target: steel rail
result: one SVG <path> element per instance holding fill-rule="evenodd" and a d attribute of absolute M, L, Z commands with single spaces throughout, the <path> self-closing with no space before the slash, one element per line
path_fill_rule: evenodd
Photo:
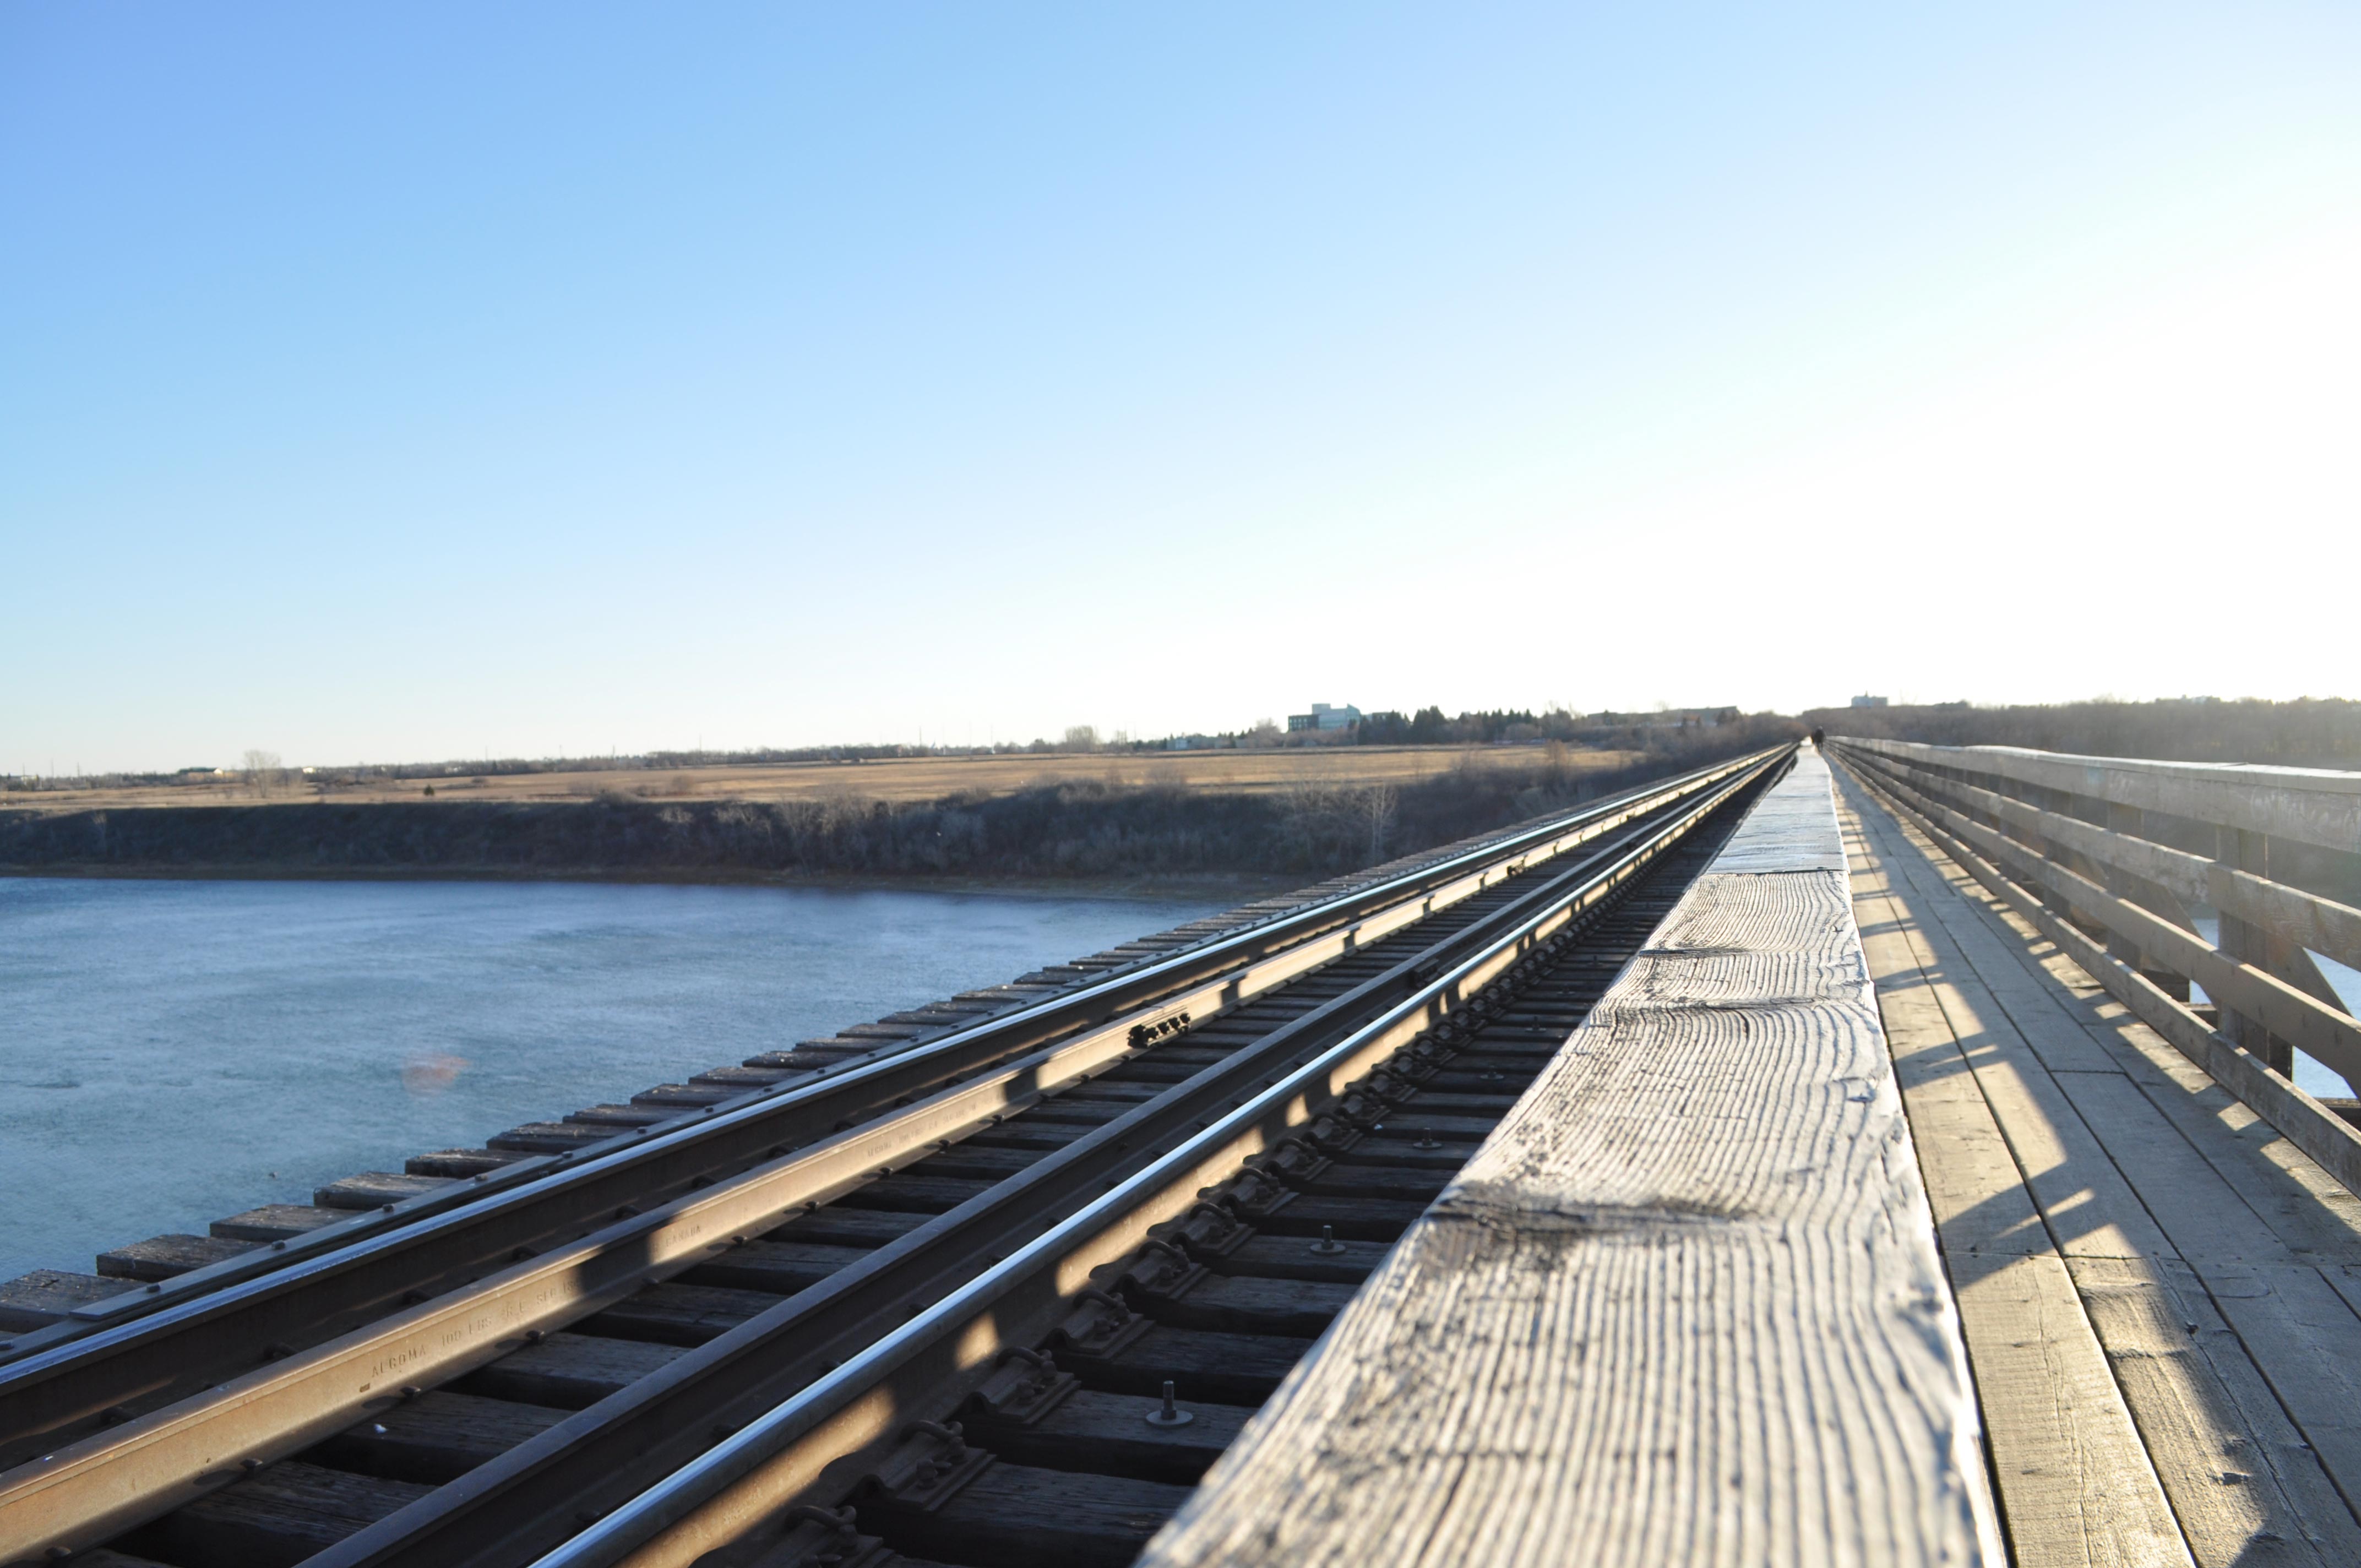
<path fill-rule="evenodd" d="M 52 1325 L 12 1333 L 0 1342 L 0 1366 L 44 1354 L 69 1341 L 182 1306 L 191 1299 L 291 1268 L 389 1232 L 635 1146 L 631 1139 L 701 1124 L 704 1118 L 808 1086 L 815 1079 L 910 1048 L 895 1041 L 774 1084 L 748 1090 L 708 1107 L 684 1110 L 580 1149 L 522 1157 L 449 1188 L 401 1199 L 244 1254 L 197 1267 L 133 1291 L 79 1305 Z M 1115 967 L 1091 981 L 1070 984 L 1054 995 L 1030 999 L 955 1032 L 1016 1028 L 1041 1015 L 1044 1009 L 1082 997 L 1112 980 L 1161 971 L 1180 960 L 1218 953 L 1325 918 L 1350 919 L 1367 898 L 1397 899 L 1467 864 L 1510 850 L 1538 834 L 1683 781 L 1679 778 L 1626 791 L 1538 828 L 1499 837 L 1385 879 L 1241 926 L 1169 952 Z M 929 1045 L 954 1037 L 950 1030 Z"/>
<path fill-rule="evenodd" d="M 575 1156 L 571 1167 L 87 1336 L 0 1367 L 0 1460 L 25 1461 L 123 1415 L 153 1409 L 463 1286 L 512 1261 L 520 1247 L 539 1255 L 605 1225 L 623 1205 L 638 1206 L 778 1157 L 1022 1052 L 1082 1031 L 1119 1041 L 1186 1014 L 1199 1021 L 1244 1003 L 1307 970 L 1444 908 L 1499 881 L 1694 795 L 1763 760 L 1760 753 L 1637 789 L 1324 906 L 1319 906 L 923 1045 L 858 1058 L 668 1130 L 620 1135 L 602 1157 Z"/>
<path fill-rule="evenodd" d="M 70 1446 L 0 1482 L 9 1548 L 87 1545 L 182 1504 L 254 1464 L 299 1450 L 418 1385 L 447 1378 L 697 1263 L 807 1207 L 814 1207 L 1137 1054 L 1128 1016 L 949 1087 L 880 1122 L 825 1136 L 724 1184 L 626 1218 L 467 1288 L 230 1382 L 218 1391 Z M 1106 1173 L 1137 1158 L 1127 1151 L 1219 1110 L 1220 1102 L 1499 928 L 1505 920 L 1583 875 L 1611 850 L 1596 851 L 1542 887 L 1406 959 L 809 1291 L 805 1291 L 619 1398 L 667 1412 L 662 1424 L 679 1425 L 683 1404 L 740 1401 L 763 1346 L 775 1362 L 812 1341 L 869 1332 L 882 1310 L 915 1310 L 1105 1182 Z M 496 1461 L 420 1504 L 454 1519 L 493 1504 L 503 1519 L 517 1514 L 519 1481 L 548 1482 L 548 1454 L 583 1446 L 610 1420 L 577 1416 L 505 1461 Z M 1225 978 L 1196 1004 L 1213 1015 L 1378 934 L 1367 923 L 1330 942 L 1281 953 Z M 1655 817 L 1697 792 L 1674 788 L 1673 806 L 1608 814 L 1563 835 L 1552 853 L 1596 841 L 1634 815 Z M 1717 802 L 1768 763 L 1757 756 L 1708 782 Z M 379 1561 L 337 1549 L 323 1560 Z M 707 1363 L 733 1373 L 713 1379 Z M 1165 1004 L 1159 1019 L 1186 1012 Z"/>
<path fill-rule="evenodd" d="M 1546 900 L 1520 900 L 1521 918 L 1373 1019 L 1367 1021 L 894 1331 L 879 1338 L 534 1561 L 532 1568 L 680 1568 L 735 1544 L 808 1495 L 848 1490 L 914 1422 L 945 1417 L 990 1376 L 1010 1351 L 1033 1352 L 1109 1267 L 1138 1251 L 1152 1227 L 1178 1219 L 1203 1201 L 1202 1195 L 1331 1115 L 1403 1048 L 1555 940 L 1773 764 L 1769 763 L 1654 830 Z M 514 1563 L 516 1556 L 453 1556 L 450 1563 Z"/>

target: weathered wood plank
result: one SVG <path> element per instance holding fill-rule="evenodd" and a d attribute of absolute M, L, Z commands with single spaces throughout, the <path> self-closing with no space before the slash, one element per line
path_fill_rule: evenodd
<path fill-rule="evenodd" d="M 2149 911 L 2115 896 L 2103 886 L 1888 776 L 1879 785 L 1986 855 L 2015 862 L 2010 869 L 2070 906 L 2077 917 L 2098 922 L 2206 988 L 2207 993 L 2297 1046 L 2350 1079 L 2361 1079 L 2361 1022 L 2291 982 L 2214 947 Z"/>
<path fill-rule="evenodd" d="M 781 1296 L 763 1290 L 668 1281 L 649 1286 L 587 1320 L 583 1327 L 590 1333 L 688 1347 L 703 1344 L 778 1304 Z"/>
<path fill-rule="evenodd" d="M 1699 880 L 1464 1174 L 1409 1234 L 1143 1561 L 1147 1564 L 1540 1564 L 1564 1562 L 1576 1542 L 1587 1563 L 2001 1563 L 1960 1333 L 1938 1259 L 1929 1212 L 1856 938 L 1825 768 L 1809 751 L 1771 796 L 1782 807 Z"/>
<path fill-rule="evenodd" d="M 209 1231 L 214 1237 L 247 1241 L 269 1241 L 288 1239 L 331 1223 L 350 1219 L 349 1212 L 326 1207 L 287 1204 L 268 1204 L 210 1223 Z"/>
<path fill-rule="evenodd" d="M 405 1163 L 405 1172 L 412 1176 L 454 1179 L 489 1173 L 528 1157 L 522 1153 L 489 1148 L 478 1149 L 453 1148 L 431 1151 L 409 1158 Z"/>
<path fill-rule="evenodd" d="M 1317 1337 L 1356 1293 L 1353 1285 L 1301 1280 L 1213 1275 L 1202 1277 L 1180 1296 L 1147 1295 L 1138 1303 L 1138 1309 L 1164 1323 L 1240 1333 Z"/>
<path fill-rule="evenodd" d="M 455 1178 L 372 1171 L 357 1173 L 315 1190 L 313 1201 L 315 1206 L 348 1211 L 373 1209 L 454 1186 Z"/>
<path fill-rule="evenodd" d="M 254 1250 L 259 1243 L 173 1233 L 118 1247 L 96 1255 L 96 1273 L 106 1277 L 143 1281 L 159 1281 Z"/>
<path fill-rule="evenodd" d="M 1312 1337 L 1202 1331 L 1181 1332 L 1158 1325 L 1111 1356 L 1087 1354 L 1069 1347 L 1057 1351 L 1058 1365 L 1080 1376 L 1085 1387 L 1104 1391 L 1145 1396 L 1159 1395 L 1165 1381 L 1175 1383 L 1179 1398 L 1252 1406 L 1268 1398 L 1313 1343 Z"/>
<path fill-rule="evenodd" d="M 1969 1055 L 1972 1039 L 2009 1040 L 1979 1073 L 1999 1127 L 2007 1124 L 2043 1193 L 2046 1227 L 2071 1254 L 2065 1265 L 2083 1311 L 2078 1323 L 2054 1298 L 2056 1281 L 2016 1281 L 2017 1289 L 1962 1289 L 1961 1305 L 1981 1387 L 1990 1380 L 2025 1396 L 2006 1410 L 1985 1406 L 1997 1476 L 2019 1561 L 2087 1562 L 2122 1538 L 2116 1530 L 2092 1530 L 2136 1502 L 2147 1505 L 2136 1539 L 2158 1540 L 2158 1519 L 2177 1521 L 2197 1561 L 2210 1568 L 2269 1562 L 2324 1564 L 2345 1560 L 2320 1547 L 2349 1537 L 2353 1522 L 2342 1505 L 2311 1534 L 2296 1520 L 2305 1506 L 2335 1496 L 2318 1463 L 2298 1444 L 2287 1446 L 2293 1480 L 2269 1473 L 2253 1480 L 2253 1495 L 2224 1500 L 2224 1455 L 2268 1444 L 2257 1415 L 2230 1398 L 2221 1369 L 2203 1359 L 2185 1330 L 2167 1344 L 2153 1322 L 2164 1267 L 2184 1267 L 2059 1084 L 2091 1085 L 2102 1075 L 2074 1071 L 2045 1084 L 2045 1073 L 1940 924 L 1916 920 L 1911 900 L 1929 896 L 1905 846 L 1875 847 L 1859 821 L 1848 822 L 1863 865 L 1856 885 L 1874 884 L 1894 942 L 1905 931 L 1919 954 L 1918 981 L 1946 995 L 1947 1019 L 1965 1025 L 1955 1048 Z M 1911 994 L 1908 970 L 1889 973 L 1872 939 L 1871 958 L 1894 1035 L 1894 1001 Z M 2120 1453 L 2096 1467 L 2085 1456 L 2135 1442 L 2146 1459 Z M 2116 1386 L 2109 1389 L 2093 1373 L 2092 1349 L 2103 1348 Z M 2064 1346 L 2033 1346 L 2028 1324 L 2064 1337 Z M 2268 1431 L 2292 1437 L 2293 1430 L 2273 1402 Z M 1954 1259 L 1955 1276 L 1974 1276 L 1977 1260 Z M 2071 1027 L 2056 1015 L 2034 1011 L 2033 1023 Z M 2242 1379 L 2252 1389 L 2264 1382 L 2248 1361 Z M 2038 1398 L 2049 1381 L 2072 1398 Z M 1913 1102 L 1923 1150 L 1933 1146 Z M 2044 1364 L 2054 1357 L 2072 1364 L 2062 1375 Z M 2093 1497 L 2068 1497 L 2075 1480 Z M 2159 1484 L 2170 1512 L 2156 1510 Z"/>
<path fill-rule="evenodd" d="M 1883 841 L 1898 847 L 1891 864 L 1919 895 L 1929 930 L 1956 944 L 1977 981 L 1989 987 L 2002 1010 L 2054 1071 L 2114 1067 L 2126 1074 L 2290 1246 L 2361 1262 L 2361 1201 L 2198 1063 L 2143 1024 L 2035 927 L 1916 831 L 1875 808 Z M 2071 1039 L 2061 1051 L 2059 1029 L 2077 1031 L 2096 1056 L 2076 1056 Z"/>
<path fill-rule="evenodd" d="M 2342 1365 L 2356 1359 L 2350 1313 L 2256 1206 L 2257 1190 L 2276 1190 L 2280 1223 L 2308 1239 L 2332 1243 L 2348 1234 L 2346 1223 L 2288 1172 L 2262 1163 L 2237 1129 L 2189 1105 L 2201 1091 L 2228 1101 L 2212 1081 L 2109 1003 L 2088 976 L 2033 955 L 2044 943 L 1900 824 L 1859 798 L 1858 850 L 1873 867 L 1896 925 L 1909 926 L 1927 972 L 1977 1026 L 2031 1045 L 2072 1033 L 2103 1047 L 2120 1070 L 2043 1073 L 2029 1052 L 2016 1065 L 2024 1091 L 2012 1094 L 1990 1065 L 1979 1069 L 2028 1172 L 2047 1171 L 2042 1209 L 2147 1452 L 2198 1562 L 2212 1565 L 2361 1562 L 2361 1530 L 2330 1478 L 2349 1473 L 2349 1390 Z M 2247 1332 L 2233 1333 L 2217 1310 L 2209 1278 Z M 2285 1211 L 2300 1204 L 2316 1212 L 2301 1227 Z M 2005 1462 L 1998 1464 L 2005 1499 L 2011 1485 Z M 2333 1348 L 2342 1324 L 2348 1349 Z"/>
<path fill-rule="evenodd" d="M 2278 940 L 2319 951 L 2349 964 L 2361 964 L 2361 909 L 2184 850 L 2043 809 L 1991 790 L 1924 771 L 1905 772 L 1890 761 L 1883 764 L 1932 797 L 1998 820 L 2026 842 L 2063 846 L 2099 863 L 2150 882 L 2191 903 L 2208 903 L 2246 920 Z"/>
<path fill-rule="evenodd" d="M 324 1464 L 403 1481 L 432 1484 L 446 1483 L 557 1424 L 569 1413 L 565 1410 L 436 1389 L 371 1416 L 311 1451 L 311 1457 Z"/>
<path fill-rule="evenodd" d="M 42 1268 L 0 1285 L 0 1332 L 19 1332 L 39 1328 L 61 1319 L 79 1307 L 99 1301 L 137 1288 L 133 1280 Z"/>
<path fill-rule="evenodd" d="M 2067 1266 L 2104 1346 L 2196 1557 L 2206 1568 L 2285 1563 L 2316 1564 L 2323 1568 L 2361 1562 L 2361 1529 L 2301 1434 L 2293 1425 L 2194 1274 L 2179 1260 L 2074 1258 Z"/>
<path fill-rule="evenodd" d="M 1958 1300 L 2013 1555 L 2020 1567 L 2189 1562 L 2170 1506 L 2059 1255 L 2058 1238 L 2026 1174 L 2039 1168 L 2052 1206 L 2083 1207 L 2057 1135 L 2020 1080 L 2042 1073 L 2037 1062 L 2007 1062 L 1999 1033 L 1973 1014 L 1961 965 L 1945 963 L 1881 865 L 1855 840 L 1861 865 L 1854 878 L 1864 945 Z M 2118 1176 L 2097 1184 L 2115 1201 L 2115 1212 L 2082 1215 L 2083 1225 L 2129 1250 L 2117 1221 L 2139 1208 Z M 2082 1161 L 2105 1164 L 2077 1123 Z M 2041 1165 L 2023 1161 L 2019 1145 L 2029 1140 Z M 2163 1246 L 2152 1229 L 2139 1239 Z"/>
<path fill-rule="evenodd" d="M 2154 810 L 2351 851 L 2361 850 L 2361 774 L 2319 770 L 2087 757 L 2000 747 L 1947 748 L 1905 742 L 1846 737 L 1843 745 L 1937 766 L 1954 766 L 2128 806 Z"/>
<path fill-rule="evenodd" d="M 1017 1464 L 995 1464 L 935 1509 L 897 1507 L 886 1499 L 860 1505 L 863 1528 L 890 1519 L 896 1544 L 956 1562 L 983 1557 L 986 1562 L 1056 1564 L 1062 1568 L 1121 1568 L 1189 1494 L 1185 1486 L 1141 1479 L 1039 1470 Z"/>
<path fill-rule="evenodd" d="M 550 1335 L 543 1343 L 512 1353 L 467 1375 L 451 1387 L 460 1392 L 566 1409 L 583 1409 L 659 1370 L 684 1353 L 678 1346 L 560 1332 Z"/>
<path fill-rule="evenodd" d="M 2184 1564 L 2192 1561 L 2062 1260 L 2048 1253 L 2018 1257 L 1951 1255 L 1952 1277 L 1991 1438 L 2013 1554 L 2020 1568 L 2048 1564 Z"/>
<path fill-rule="evenodd" d="M 2045 908 L 1971 849 L 1924 817 L 1913 821 L 1998 898 L 2006 902 L 2147 1025 L 2265 1117 L 2348 1189 L 2361 1191 L 2361 1134 L 2256 1057 L 2227 1041 L 2139 973 L 2116 961 L 2073 926 Z"/>
<path fill-rule="evenodd" d="M 150 1528 L 168 1557 L 203 1568 L 251 1564 L 268 1568 L 296 1563 L 428 1493 L 425 1485 L 378 1479 L 292 1461 L 269 1465 L 255 1475 L 203 1496 Z"/>
<path fill-rule="evenodd" d="M 969 1437 L 1013 1464 L 1071 1471 L 1092 1470 L 1192 1486 L 1236 1437 L 1252 1413 L 1251 1408 L 1192 1401 L 1183 1403 L 1192 1419 L 1187 1425 L 1165 1430 L 1149 1425 L 1144 1418 L 1162 1409 L 1160 1398 L 1079 1389 L 1030 1425 L 962 1416 Z"/>

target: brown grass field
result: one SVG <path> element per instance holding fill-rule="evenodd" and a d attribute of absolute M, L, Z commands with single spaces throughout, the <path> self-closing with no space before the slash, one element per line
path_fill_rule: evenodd
<path fill-rule="evenodd" d="M 610 793 L 655 801 L 719 800 L 782 801 L 845 795 L 894 802 L 932 800 L 962 794 L 1005 795 L 1034 784 L 1084 779 L 1127 786 L 1170 785 L 1213 793 L 1264 794 L 1307 783 L 1350 786 L 1413 783 L 1460 768 L 1531 770 L 1543 763 L 1548 752 L 1537 745 L 1509 746 L 1288 748 L 1232 751 L 884 759 L 856 763 L 803 762 L 437 777 L 322 783 L 322 776 L 290 773 L 285 784 L 263 787 L 238 778 L 159 785 L 47 789 L 0 795 L 0 809 L 70 811 L 144 807 L 308 803 L 324 797 L 348 804 L 421 800 L 430 782 L 437 801 L 558 802 L 588 800 Z M 1576 773 L 1618 768 L 1642 756 L 1639 751 L 1569 748 L 1564 764 Z"/>

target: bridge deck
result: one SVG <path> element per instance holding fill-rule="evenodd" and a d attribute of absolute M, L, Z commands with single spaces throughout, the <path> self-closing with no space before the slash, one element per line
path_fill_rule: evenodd
<path fill-rule="evenodd" d="M 1851 865 L 1855 912 L 1961 1314 L 2008 1541 L 2017 1563 L 2361 1563 L 2361 1201 L 2151 1030 L 1920 834 L 1840 775 L 1839 811 Z"/>
<path fill-rule="evenodd" d="M 1848 870 L 1825 763 L 1807 749 L 1707 870 L 1477 1155 L 1412 1229 L 1143 1560 L 1152 1565 L 1676 1563 L 1965 1563 L 1999 1556 L 1963 1344 L 1945 1298 L 1934 1226 L 1849 908 Z"/>

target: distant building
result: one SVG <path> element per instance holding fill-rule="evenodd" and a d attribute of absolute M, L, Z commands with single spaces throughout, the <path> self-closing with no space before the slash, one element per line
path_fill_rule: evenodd
<path fill-rule="evenodd" d="M 1312 703 L 1309 714 L 1289 716 L 1287 726 L 1289 732 L 1341 730 L 1358 724 L 1363 716 L 1358 707 L 1349 705 L 1334 707 L 1323 703 Z"/>
<path fill-rule="evenodd" d="M 1883 708 L 1889 706 L 1889 699 L 1883 696 L 1859 695 L 1851 697 L 1850 706 L 1854 708 Z"/>

